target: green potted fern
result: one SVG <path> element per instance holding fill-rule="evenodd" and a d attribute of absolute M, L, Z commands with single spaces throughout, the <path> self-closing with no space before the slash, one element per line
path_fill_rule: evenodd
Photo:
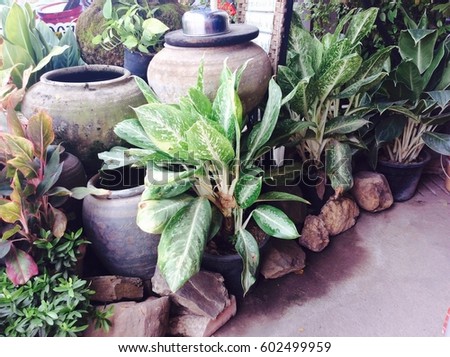
<path fill-rule="evenodd" d="M 268 236 L 284 239 L 296 239 L 299 234 L 294 224 L 285 213 L 264 202 L 283 200 L 306 202 L 301 197 L 281 192 L 269 192 L 262 194 L 261 190 L 265 175 L 264 171 L 257 163 L 257 159 L 265 152 L 285 141 L 283 135 L 275 136 L 277 121 L 282 101 L 281 90 L 274 80 L 270 82 L 268 100 L 261 121 L 251 128 L 243 116 L 242 105 L 236 90 L 244 68 L 239 69 L 233 73 L 225 65 L 220 78 L 220 86 L 214 100 L 210 101 L 203 91 L 203 71 L 200 67 L 198 82 L 178 104 L 167 104 L 159 102 L 152 90 L 140 78 L 136 79 L 148 101 L 145 105 L 135 108 L 136 118 L 125 120 L 116 126 L 114 133 L 137 148 L 110 151 L 101 155 L 110 167 L 124 164 L 123 160 L 146 167 L 145 189 L 138 207 L 137 223 L 141 229 L 149 233 L 161 233 L 157 265 L 172 291 L 176 291 L 201 268 L 203 255 L 213 244 L 221 250 L 225 247 L 239 256 L 241 264 L 240 275 L 241 293 L 246 294 L 255 282 L 260 256 L 260 250 L 256 237 L 249 228 L 253 222 Z"/>

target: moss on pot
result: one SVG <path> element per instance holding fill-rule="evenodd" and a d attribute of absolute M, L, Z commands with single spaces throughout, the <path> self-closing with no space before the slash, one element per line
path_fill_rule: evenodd
<path fill-rule="evenodd" d="M 102 64 L 123 66 L 123 48 L 119 46 L 112 50 L 108 51 L 99 45 L 94 45 L 91 40 L 101 32 L 105 22 L 102 13 L 103 4 L 105 0 L 94 0 L 90 6 L 82 13 L 78 19 L 76 29 L 76 33 L 82 57 L 85 62 L 89 64 Z M 175 1 L 162 1 L 158 4 L 151 0 L 148 0 L 149 5 L 158 8 L 154 16 L 163 22 L 172 30 L 180 29 L 182 26 L 181 20 L 183 13 L 189 9 Z"/>

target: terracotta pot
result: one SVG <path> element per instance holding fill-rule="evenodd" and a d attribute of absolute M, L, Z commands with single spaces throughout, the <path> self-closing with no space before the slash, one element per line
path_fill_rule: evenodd
<path fill-rule="evenodd" d="M 64 7 L 66 6 L 67 2 L 58 2 L 56 3 L 49 4 L 41 6 L 37 10 L 37 14 L 41 20 L 47 24 L 51 28 L 53 32 L 58 33 L 66 33 L 67 28 L 71 28 L 73 32 L 75 32 L 76 22 L 83 10 L 83 6 L 81 4 L 74 8 L 67 10 L 63 11 Z"/>
<path fill-rule="evenodd" d="M 147 281 L 153 276 L 157 259 L 157 247 L 159 243 L 160 235 L 154 235 L 143 232 L 136 224 L 137 209 L 144 186 L 136 183 L 136 178 L 129 175 L 130 171 L 112 171 L 102 180 L 99 173 L 88 181 L 88 187 L 99 187 L 111 189 L 111 194 L 107 197 L 88 196 L 84 199 L 82 215 L 84 232 L 91 243 L 94 253 L 108 271 L 112 274 L 133 277 L 139 277 Z"/>
<path fill-rule="evenodd" d="M 100 168 L 101 162 L 98 158 L 98 153 L 109 149 L 113 146 L 125 144 L 114 134 L 113 129 L 116 124 L 124 119 L 133 115 L 132 107 L 136 107 L 147 102 L 129 71 L 121 67 L 101 65 L 88 65 L 52 70 L 42 75 L 40 81 L 29 88 L 24 97 L 22 104 L 22 112 L 27 118 L 40 110 L 45 110 L 53 119 L 53 128 L 55 132 L 57 144 L 62 142 L 67 151 L 78 157 L 82 162 L 89 176 L 94 174 Z"/>
<path fill-rule="evenodd" d="M 148 82 L 158 96 L 163 102 L 172 103 L 178 102 L 179 98 L 187 94 L 189 88 L 196 85 L 199 66 L 203 60 L 204 66 L 204 81 L 205 91 L 209 98 L 213 99 L 217 91 L 220 75 L 224 65 L 224 60 L 227 59 L 227 64 L 232 71 L 251 59 L 242 77 L 238 91 L 245 113 L 248 113 L 260 103 L 266 93 L 272 72 L 271 64 L 268 55 L 261 47 L 250 41 L 255 33 L 251 31 L 251 36 L 247 36 L 247 25 L 238 24 L 231 27 L 232 31 L 228 34 L 216 36 L 210 36 L 202 38 L 183 36 L 180 29 L 166 35 L 165 47 L 155 55 L 149 65 L 147 74 Z M 240 25 L 244 27 L 244 31 L 240 31 Z M 238 35 L 234 36 L 237 31 Z"/>
<path fill-rule="evenodd" d="M 407 164 L 387 161 L 380 159 L 377 165 L 377 171 L 385 175 L 393 195 L 394 201 L 400 202 L 409 200 L 413 197 L 417 189 L 422 173 L 423 169 L 431 159 L 431 155 L 426 151 L 423 151 L 419 156 L 418 161 L 413 163 Z"/>

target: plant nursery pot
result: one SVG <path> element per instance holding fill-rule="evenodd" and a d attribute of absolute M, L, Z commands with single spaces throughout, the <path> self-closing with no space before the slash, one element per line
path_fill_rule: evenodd
<path fill-rule="evenodd" d="M 188 89 L 196 85 L 197 81 L 198 70 L 203 60 L 204 68 L 204 86 L 205 92 L 210 99 L 214 98 L 217 91 L 221 72 L 224 66 L 224 59 L 232 72 L 250 59 L 242 77 L 238 91 L 239 96 L 242 102 L 244 113 L 248 113 L 260 103 L 266 93 L 269 81 L 272 75 L 272 67 L 267 53 L 259 46 L 252 41 L 259 33 L 256 27 L 243 24 L 230 25 L 231 31 L 225 34 L 206 36 L 201 37 L 184 35 L 182 30 L 173 31 L 166 34 L 164 48 L 155 55 L 148 67 L 147 77 L 149 84 L 162 101 L 168 103 L 177 103 L 180 98 L 188 93 Z"/>
<path fill-rule="evenodd" d="M 92 244 L 93 252 L 110 274 L 132 277 L 139 277 L 145 280 L 150 280 L 154 273 L 157 259 L 157 248 L 160 239 L 160 235 L 149 234 L 141 230 L 136 223 L 137 209 L 144 187 L 142 183 L 144 170 L 126 168 L 108 171 L 106 176 L 97 174 L 89 180 L 88 187 L 97 187 L 111 189 L 111 194 L 106 197 L 99 197 L 92 195 L 86 197 L 83 202 L 82 216 L 84 231 L 88 239 Z"/>
<path fill-rule="evenodd" d="M 380 159 L 378 161 L 377 168 L 377 172 L 381 173 L 386 177 L 393 195 L 394 201 L 399 202 L 407 201 L 413 197 L 417 189 L 422 173 L 423 169 L 431 159 L 431 155 L 426 151 L 423 151 L 419 156 L 419 161 L 414 163 L 406 164 L 388 161 Z"/>
<path fill-rule="evenodd" d="M 130 71 L 131 74 L 139 77 L 147 81 L 147 70 L 150 62 L 154 56 L 153 54 L 148 54 L 137 51 L 131 51 L 124 47 L 124 68 Z"/>
<path fill-rule="evenodd" d="M 241 275 L 243 268 L 243 261 L 239 254 L 217 255 L 205 251 L 203 255 L 201 266 L 204 270 L 220 273 L 223 277 L 225 286 L 230 294 L 234 295 L 239 298 L 242 298 L 244 293 L 241 282 Z M 260 262 L 261 260 L 261 256 L 267 249 L 269 246 L 270 238 L 267 234 L 260 245 Z M 250 292 L 254 288 L 257 282 L 250 288 Z M 256 275 L 257 277 L 259 274 L 259 266 Z"/>
<path fill-rule="evenodd" d="M 66 10 L 62 11 L 67 4 L 67 2 L 57 2 L 55 3 L 49 4 L 41 6 L 37 9 L 37 14 L 40 19 L 48 25 L 53 32 L 58 33 L 64 34 L 68 28 L 71 28 L 74 33 L 75 33 L 76 22 L 83 10 L 83 5 L 81 4 L 71 9 Z"/>
<path fill-rule="evenodd" d="M 132 108 L 146 103 L 145 98 L 139 89 L 129 71 L 121 67 L 102 65 L 86 65 L 53 70 L 42 75 L 39 82 L 30 87 L 25 94 L 21 108 L 25 117 L 30 117 L 40 110 L 45 110 L 53 119 L 53 127 L 55 134 L 55 143 L 63 143 L 66 150 L 79 158 L 84 166 L 88 176 L 92 176 L 101 167 L 101 162 L 98 158 L 97 153 L 111 149 L 111 147 L 125 144 L 114 134 L 113 129 L 116 124 L 134 113 Z"/>

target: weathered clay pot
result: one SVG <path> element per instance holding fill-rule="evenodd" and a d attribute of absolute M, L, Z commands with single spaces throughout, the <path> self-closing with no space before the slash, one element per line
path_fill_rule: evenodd
<path fill-rule="evenodd" d="M 221 72 L 223 68 L 225 58 L 229 68 L 233 71 L 251 59 L 242 77 L 238 91 L 243 107 L 244 112 L 248 113 L 260 103 L 266 93 L 272 70 L 269 58 L 265 51 L 250 40 L 258 35 L 258 30 L 243 24 L 231 25 L 231 32 L 223 35 L 203 37 L 184 36 L 181 30 L 168 33 L 165 38 L 165 47 L 155 55 L 148 67 L 147 76 L 150 85 L 161 100 L 168 103 L 176 103 L 180 98 L 188 93 L 188 89 L 195 85 L 197 81 L 198 70 L 203 60 L 204 66 L 204 90 L 210 99 L 214 99 L 218 86 Z"/>
<path fill-rule="evenodd" d="M 123 177 L 130 178 L 127 171 L 122 172 L 111 172 L 102 180 L 99 173 L 88 181 L 88 187 L 98 187 L 111 189 L 111 194 L 107 197 L 98 197 L 91 195 L 86 197 L 83 202 L 83 209 L 82 213 L 84 232 L 88 238 L 96 255 L 106 269 L 112 274 L 133 277 L 139 277 L 147 281 L 153 276 L 157 259 L 157 247 L 159 243 L 160 236 L 146 233 L 139 228 L 136 223 L 137 210 L 141 194 L 144 189 L 144 185 L 136 185 L 133 177 L 130 181 L 122 180 Z"/>
<path fill-rule="evenodd" d="M 25 94 L 22 105 L 22 112 L 27 118 L 43 108 L 53 119 L 53 126 L 57 143 L 62 142 L 67 151 L 78 157 L 82 162 L 88 174 L 92 174 L 99 169 L 101 163 L 97 156 L 99 152 L 107 150 L 113 146 L 122 144 L 121 140 L 117 137 L 113 131 L 114 126 L 124 119 L 133 115 L 132 107 L 136 107 L 146 102 L 129 71 L 121 67 L 100 65 L 87 65 L 53 70 L 42 75 L 40 81 L 33 85 Z"/>

